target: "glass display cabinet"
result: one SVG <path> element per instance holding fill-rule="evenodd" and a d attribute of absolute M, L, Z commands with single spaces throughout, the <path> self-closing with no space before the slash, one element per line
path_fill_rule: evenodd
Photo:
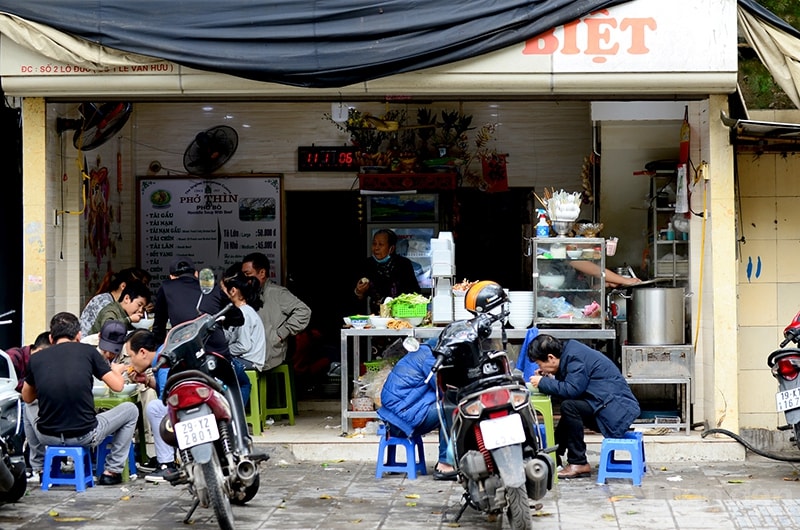
<path fill-rule="evenodd" d="M 534 325 L 539 328 L 576 326 L 605 329 L 608 325 L 606 316 L 605 267 L 605 238 L 565 237 L 532 238 L 533 253 Z"/>

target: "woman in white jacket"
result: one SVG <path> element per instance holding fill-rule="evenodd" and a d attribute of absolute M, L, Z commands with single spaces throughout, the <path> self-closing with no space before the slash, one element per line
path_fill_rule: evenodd
<path fill-rule="evenodd" d="M 228 342 L 230 353 L 247 369 L 263 370 L 266 359 L 266 340 L 263 322 L 257 312 L 264 305 L 260 295 L 261 286 L 257 278 L 245 276 L 241 271 L 241 263 L 237 263 L 228 268 L 221 281 L 221 288 L 235 306 L 241 310 L 244 321 L 242 325 L 225 329 L 225 335 Z"/>

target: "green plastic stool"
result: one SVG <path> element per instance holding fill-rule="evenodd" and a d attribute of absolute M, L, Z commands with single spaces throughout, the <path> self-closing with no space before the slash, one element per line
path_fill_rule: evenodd
<path fill-rule="evenodd" d="M 266 393 L 265 383 L 262 387 L 265 382 L 258 371 L 254 370 L 244 370 L 251 384 L 251 390 L 249 402 L 246 408 L 246 422 L 252 426 L 253 436 L 260 436 L 262 433 L 263 417 L 263 404 Z"/>
<path fill-rule="evenodd" d="M 289 420 L 289 425 L 295 425 L 295 413 L 294 394 L 292 382 L 292 376 L 289 365 L 285 363 L 275 367 L 268 371 L 261 374 L 264 382 L 263 387 L 263 394 L 261 394 L 261 403 L 262 419 L 265 420 L 270 416 L 275 415 L 287 415 Z M 282 377 L 283 381 L 283 406 L 279 406 L 272 408 L 269 407 L 267 401 L 267 391 L 269 384 L 266 379 L 270 377 L 270 381 Z"/>
<path fill-rule="evenodd" d="M 554 418 L 551 397 L 540 393 L 532 394 L 531 395 L 531 403 L 535 411 L 542 415 L 545 429 L 545 433 L 548 444 L 555 444 L 554 427 Z M 557 473 L 554 477 L 554 482 L 558 480 Z"/>

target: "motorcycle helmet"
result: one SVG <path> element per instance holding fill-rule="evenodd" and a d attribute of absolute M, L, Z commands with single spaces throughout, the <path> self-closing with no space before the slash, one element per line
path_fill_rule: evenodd
<path fill-rule="evenodd" d="M 469 288 L 465 296 L 465 309 L 474 314 L 487 313 L 496 307 L 500 306 L 507 301 L 507 296 L 505 292 L 499 284 L 493 281 L 479 281 Z"/>

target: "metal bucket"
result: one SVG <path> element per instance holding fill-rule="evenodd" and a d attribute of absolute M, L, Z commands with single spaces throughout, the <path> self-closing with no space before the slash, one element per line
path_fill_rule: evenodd
<path fill-rule="evenodd" d="M 686 296 L 684 287 L 662 288 L 643 287 L 645 288 L 633 288 L 627 310 L 628 332 L 628 343 L 644 345 L 681 344 L 685 343 L 685 302 Z"/>

